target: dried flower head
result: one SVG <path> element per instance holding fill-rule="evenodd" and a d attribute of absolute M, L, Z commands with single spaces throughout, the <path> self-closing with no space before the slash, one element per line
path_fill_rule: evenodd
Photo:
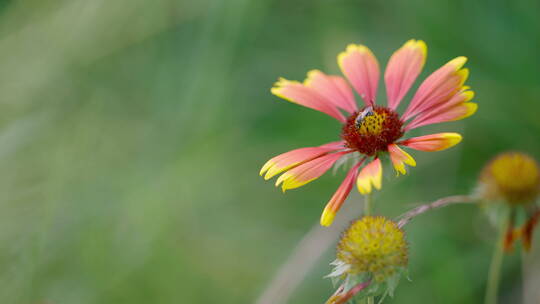
<path fill-rule="evenodd" d="M 350 274 L 370 273 L 376 282 L 383 282 L 390 276 L 394 275 L 398 269 L 407 266 L 407 245 L 405 240 L 403 231 L 398 228 L 397 224 L 383 217 L 378 217 L 366 216 L 352 224 L 348 230 L 344 233 L 338 245 L 337 254 L 337 258 L 350 266 L 348 270 Z"/>
<path fill-rule="evenodd" d="M 480 194 L 482 198 L 491 200 L 495 199 L 499 200 L 503 200 L 510 204 L 525 204 L 533 202 L 537 198 L 540 193 L 540 169 L 535 159 L 525 153 L 517 152 L 506 152 L 498 155 L 485 166 L 480 177 Z"/>
<path fill-rule="evenodd" d="M 540 193 L 540 168 L 536 160 L 523 152 L 505 152 L 498 155 L 485 166 L 480 176 L 478 189 L 477 193 L 480 198 L 486 201 L 503 201 L 509 208 L 509 216 L 501 220 L 508 221 L 508 226 L 504 241 L 504 246 L 507 251 L 512 249 L 514 242 L 519 239 L 523 241 L 523 246 L 526 251 L 530 250 L 532 243 L 532 237 L 535 226 L 537 225 L 540 217 L 540 210 L 535 203 Z M 517 213 L 519 209 L 523 210 L 526 216 L 525 222 L 519 227 L 515 227 L 515 223 L 518 219 Z M 493 208 L 487 208 L 488 211 Z"/>
<path fill-rule="evenodd" d="M 407 243 L 404 236 L 404 232 L 392 221 L 383 217 L 366 216 L 356 221 L 343 233 L 337 247 L 337 259 L 332 263 L 335 267 L 329 277 L 342 279 L 346 282 L 342 285 L 342 293 L 345 294 L 360 282 L 371 282 L 370 286 L 365 293 L 378 294 L 385 292 L 392 294 L 398 282 L 401 275 L 406 269 L 408 262 L 408 254 Z"/>

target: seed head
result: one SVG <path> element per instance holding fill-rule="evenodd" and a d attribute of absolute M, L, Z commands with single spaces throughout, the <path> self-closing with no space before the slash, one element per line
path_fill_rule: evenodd
<path fill-rule="evenodd" d="M 337 248 L 337 259 L 348 266 L 347 273 L 353 275 L 364 273 L 368 273 L 375 282 L 381 283 L 398 273 L 399 270 L 407 266 L 408 259 L 407 244 L 405 240 L 403 231 L 398 228 L 397 224 L 383 217 L 378 217 L 366 216 L 361 219 L 353 223 L 343 234 Z"/>
<path fill-rule="evenodd" d="M 506 152 L 498 155 L 485 166 L 480 176 L 479 191 L 480 196 L 485 199 L 501 199 L 512 205 L 525 204 L 535 201 L 540 192 L 540 169 L 535 159 L 528 155 L 520 152 Z"/>

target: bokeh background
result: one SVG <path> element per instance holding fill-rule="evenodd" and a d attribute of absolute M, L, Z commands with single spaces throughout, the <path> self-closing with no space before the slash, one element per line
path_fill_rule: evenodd
<path fill-rule="evenodd" d="M 540 158 L 540 72 L 540 2 L 534 0 L 434 1 L 412 0 L 403 1 L 325 0 L 295 1 L 273 0 L 115 0 L 1 1 L 0 20 L 0 302 L 32 304 L 115 303 L 254 303 L 304 234 L 318 221 L 322 209 L 345 174 L 340 171 L 285 194 L 257 175 L 262 164 L 272 156 L 299 147 L 317 145 L 337 139 L 339 126 L 332 118 L 273 97 L 268 90 L 279 76 L 302 80 L 309 69 L 316 68 L 337 74 L 336 56 L 349 42 L 368 44 L 383 66 L 393 51 L 411 37 L 428 42 L 428 60 L 420 79 L 457 55 L 468 56 L 471 73 L 468 83 L 474 88 L 480 111 L 468 120 L 421 128 L 420 133 L 450 131 L 463 132 L 464 140 L 458 147 L 439 153 L 414 152 L 418 165 L 408 176 L 397 178 L 387 166 L 383 190 L 375 195 L 376 212 L 394 217 L 419 203 L 472 191 L 480 168 L 491 156 L 506 149 L 520 149 Z M 495 234 L 482 212 L 475 207 L 462 205 L 439 210 L 414 220 L 407 229 L 410 246 L 410 281 L 403 280 L 390 303 L 481 303 Z M 329 272 L 334 250 L 329 247 L 292 296 L 289 303 L 322 303 L 334 291 L 330 281 L 322 277 Z M 504 303 L 519 303 L 522 287 L 520 256 L 518 251 L 506 256 L 501 294 Z M 346 204 L 361 204 L 361 196 L 354 191 Z M 540 267 L 532 262 L 526 266 L 536 278 Z M 537 256 L 540 244 L 537 237 L 535 246 Z"/>

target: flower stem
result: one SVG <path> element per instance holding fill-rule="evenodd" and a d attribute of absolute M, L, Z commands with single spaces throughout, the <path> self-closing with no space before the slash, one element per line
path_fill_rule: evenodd
<path fill-rule="evenodd" d="M 417 216 L 422 214 L 430 210 L 439 208 L 454 204 L 467 203 L 477 203 L 477 199 L 471 196 L 465 195 L 457 195 L 441 198 L 431 203 L 421 205 L 405 213 L 398 217 L 400 219 L 398 223 L 398 227 L 402 228 L 404 226 Z"/>
<path fill-rule="evenodd" d="M 364 196 L 364 216 L 369 216 L 371 215 L 372 195 L 373 194 L 369 193 Z"/>
<path fill-rule="evenodd" d="M 370 216 L 372 213 L 372 209 L 371 211 L 372 205 L 372 193 L 369 193 L 364 196 L 364 216 Z M 374 304 L 375 302 L 374 298 L 373 296 L 369 296 L 367 299 L 366 303 L 369 304 Z"/>
<path fill-rule="evenodd" d="M 521 261 L 522 283 L 522 303 L 532 303 L 528 298 L 528 288 L 529 288 L 527 284 L 528 282 L 528 272 L 527 270 L 529 265 L 531 265 L 529 258 L 528 260 L 528 255 L 524 248 L 522 246 L 521 253 Z"/>
<path fill-rule="evenodd" d="M 503 258 L 504 256 L 504 244 L 505 234 L 507 230 L 509 223 L 509 218 L 505 218 L 502 222 L 499 233 L 499 237 L 495 246 L 488 275 L 487 281 L 487 285 L 485 299 L 485 304 L 497 304 L 498 293 L 498 289 Z"/>

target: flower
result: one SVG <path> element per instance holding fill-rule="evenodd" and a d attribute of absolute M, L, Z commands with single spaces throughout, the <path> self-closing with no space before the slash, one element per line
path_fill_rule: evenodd
<path fill-rule="evenodd" d="M 535 204 L 540 194 L 540 168 L 536 160 L 531 156 L 521 152 L 512 151 L 501 153 L 491 160 L 487 164 L 483 169 L 479 179 L 479 183 L 477 189 L 477 195 L 482 199 L 488 201 L 501 201 L 507 205 L 510 209 L 510 215 L 508 228 L 505 239 L 504 246 L 506 250 L 510 250 L 517 239 L 523 239 L 523 245 L 526 251 L 531 249 L 532 234 L 534 229 L 540 218 L 540 208 Z M 519 228 L 514 228 L 514 223 L 516 215 L 518 209 L 524 209 L 527 216 L 525 223 Z"/>
<path fill-rule="evenodd" d="M 380 73 L 378 61 L 369 49 L 362 45 L 351 44 L 338 57 L 338 63 L 348 82 L 340 76 L 328 75 L 318 70 L 308 72 L 306 80 L 302 83 L 281 78 L 271 90 L 272 93 L 287 100 L 327 114 L 342 123 L 341 140 L 316 147 L 299 148 L 270 159 L 262 168 L 259 174 L 268 180 L 278 174 L 283 173 L 275 182 L 284 191 L 302 186 L 319 177 L 334 165 L 340 158 L 352 155 L 356 162 L 349 171 L 344 180 L 326 206 L 321 217 L 321 225 L 329 226 L 351 190 L 355 181 L 360 194 L 369 194 L 373 188 L 380 189 L 382 181 L 382 169 L 381 156 L 387 153 L 398 175 L 406 173 L 405 165 L 416 166 L 416 161 L 400 147 L 424 151 L 439 151 L 454 146 L 462 140 L 458 133 L 440 133 L 403 139 L 404 135 L 410 130 L 426 125 L 462 119 L 471 115 L 477 110 L 477 104 L 470 102 L 475 94 L 464 83 L 468 76 L 468 69 L 462 68 L 466 61 L 466 57 L 458 57 L 450 61 L 425 79 L 416 92 L 404 113 L 400 115 L 397 111 L 398 106 L 413 84 L 423 68 L 427 54 L 427 47 L 423 41 L 409 40 L 390 57 L 384 76 L 387 94 L 387 106 L 376 105 L 376 95 Z M 357 105 L 351 85 L 360 96 L 364 103 L 361 107 Z"/>
<path fill-rule="evenodd" d="M 365 295 L 375 295 L 384 292 L 392 293 L 398 282 L 401 275 L 406 269 L 408 262 L 408 255 L 407 244 L 404 237 L 404 232 L 398 227 L 396 223 L 383 217 L 365 216 L 359 220 L 355 221 L 343 234 L 337 246 L 337 259 L 331 264 L 335 266 L 333 271 L 328 277 L 340 279 L 344 281 L 339 294 L 350 295 L 351 288 L 361 283 L 370 282 L 370 286 Z"/>
<path fill-rule="evenodd" d="M 481 196 L 487 199 L 499 199 L 513 205 L 526 204 L 533 202 L 538 196 L 540 192 L 540 169 L 535 159 L 525 153 L 517 152 L 505 152 L 498 155 L 485 166 L 480 177 L 480 188 Z"/>

